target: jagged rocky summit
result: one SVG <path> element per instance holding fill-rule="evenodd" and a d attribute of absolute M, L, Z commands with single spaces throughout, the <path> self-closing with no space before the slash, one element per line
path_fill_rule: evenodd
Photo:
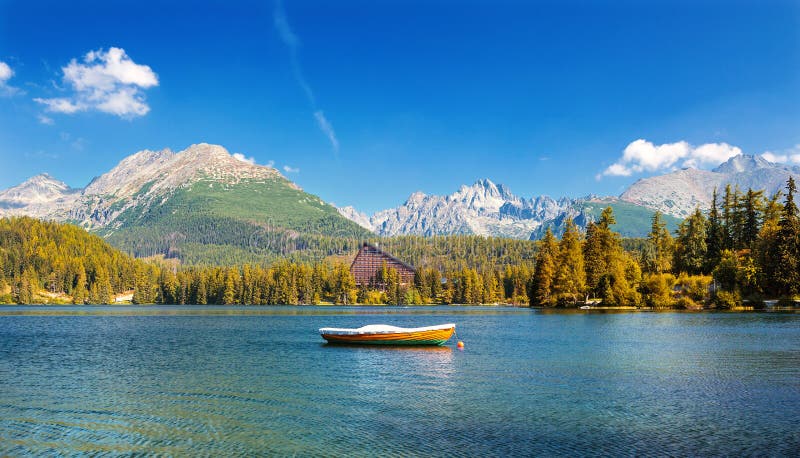
<path fill-rule="evenodd" d="M 17 186 L 0 192 L 0 216 L 25 215 L 62 221 L 66 220 L 91 228 L 103 227 L 113 223 L 119 215 L 134 207 L 145 209 L 162 202 L 178 189 L 186 189 L 199 182 L 218 183 L 226 185 L 234 185 L 244 180 L 267 180 L 284 179 L 288 186 L 299 189 L 296 185 L 286 180 L 275 168 L 247 163 L 237 159 L 221 146 L 201 143 L 176 153 L 168 149 L 159 151 L 143 150 L 125 158 L 110 171 L 94 179 L 84 189 L 73 189 L 47 174 L 38 175 Z"/>
<path fill-rule="evenodd" d="M 380 211 L 370 216 L 349 207 L 339 208 L 340 214 L 378 235 L 407 235 L 471 234 L 517 238 L 540 238 L 548 226 L 558 233 L 562 231 L 566 220 L 571 218 L 581 227 L 596 219 L 604 206 L 613 206 L 618 222 L 616 229 L 626 236 L 645 236 L 650 228 L 647 221 L 655 211 L 663 212 L 671 228 L 698 208 L 705 211 L 709 208 L 715 187 L 722 194 L 726 185 L 737 186 L 743 191 L 749 188 L 765 190 L 770 195 L 782 189 L 790 175 L 800 179 L 800 167 L 773 163 L 760 156 L 743 154 L 734 157 L 710 171 L 688 168 L 661 175 L 638 180 L 618 197 L 554 198 L 543 196 L 528 199 L 515 196 L 504 185 L 498 185 L 487 179 L 479 180 L 470 186 L 463 186 L 455 193 L 443 196 L 415 192 L 401 206 Z"/>
<path fill-rule="evenodd" d="M 73 189 L 48 175 L 39 175 L 0 193 L 0 216 L 24 215 L 78 224 L 105 237 L 112 244 L 135 256 L 163 255 L 191 263 L 220 264 L 263 262 L 281 255 L 308 248 L 309 240 L 332 236 L 354 238 L 367 236 L 369 232 L 340 215 L 336 209 L 316 196 L 306 193 L 272 167 L 259 165 L 239 159 L 220 146 L 202 143 L 191 146 L 181 152 L 144 150 L 127 157 L 111 170 L 91 181 L 84 189 Z M 325 255 L 324 246 L 318 243 L 312 256 L 318 258 Z"/>
<path fill-rule="evenodd" d="M 734 157 L 710 171 L 687 168 L 662 175 L 640 179 L 619 196 L 622 200 L 657 210 L 681 218 L 686 217 L 698 207 L 704 211 L 710 208 L 713 192 L 716 187 L 721 195 L 726 185 L 737 186 L 743 191 L 748 189 L 765 190 L 768 196 L 784 188 L 789 176 L 800 177 L 800 167 L 773 163 L 760 156 L 740 154 Z"/>
<path fill-rule="evenodd" d="M 380 211 L 371 216 L 359 212 L 352 207 L 339 208 L 340 214 L 381 236 L 406 235 L 421 235 L 470 234 L 525 239 L 537 239 L 543 235 L 546 228 L 550 227 L 557 233 L 563 231 L 566 220 L 570 218 L 582 227 L 594 220 L 605 205 L 633 207 L 634 219 L 646 220 L 652 215 L 652 211 L 611 198 L 601 198 L 593 196 L 577 199 L 566 198 L 554 199 L 548 196 L 525 198 L 515 196 L 505 185 L 497 184 L 488 179 L 480 179 L 470 186 L 463 185 L 458 191 L 449 195 L 428 195 L 421 192 L 414 193 L 401 205 L 395 208 Z M 642 235 L 643 222 L 637 221 L 630 230 L 624 229 L 626 235 Z"/>

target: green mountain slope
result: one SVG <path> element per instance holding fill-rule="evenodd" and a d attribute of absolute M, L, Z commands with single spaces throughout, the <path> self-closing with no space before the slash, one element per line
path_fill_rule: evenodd
<path fill-rule="evenodd" d="M 206 177 L 195 182 L 188 187 L 175 189 L 156 205 L 145 203 L 128 208 L 116 218 L 114 228 L 108 227 L 98 230 L 112 244 L 138 257 L 160 254 L 180 259 L 188 264 L 211 264 L 268 263 L 279 256 L 299 259 L 317 259 L 351 249 L 358 245 L 356 240 L 369 235 L 368 231 L 339 215 L 335 208 L 323 202 L 317 197 L 301 190 L 283 177 L 256 180 L 249 179 L 228 183 Z"/>

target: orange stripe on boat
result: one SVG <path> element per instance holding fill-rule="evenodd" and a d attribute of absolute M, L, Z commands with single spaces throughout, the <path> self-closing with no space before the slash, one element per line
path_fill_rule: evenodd
<path fill-rule="evenodd" d="M 455 325 L 445 325 L 426 328 L 413 328 L 408 330 L 380 325 L 374 325 L 356 329 L 322 328 L 320 332 L 323 338 L 332 343 L 369 343 L 390 344 L 394 343 L 402 344 L 441 345 L 453 335 L 455 330 Z"/>

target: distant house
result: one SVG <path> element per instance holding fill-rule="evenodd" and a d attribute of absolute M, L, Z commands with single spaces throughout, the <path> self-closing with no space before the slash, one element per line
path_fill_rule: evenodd
<path fill-rule="evenodd" d="M 358 286 L 367 286 L 385 290 L 385 283 L 379 279 L 381 270 L 385 264 L 387 269 L 392 268 L 398 272 L 401 285 L 409 285 L 413 283 L 415 274 L 415 270 L 413 266 L 403 262 L 391 255 L 368 243 L 364 243 L 352 263 L 350 269 Z"/>

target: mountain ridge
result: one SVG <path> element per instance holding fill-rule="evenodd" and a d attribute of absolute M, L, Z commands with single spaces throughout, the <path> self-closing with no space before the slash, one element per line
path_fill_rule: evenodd
<path fill-rule="evenodd" d="M 750 188 L 758 190 L 764 189 L 769 196 L 781 190 L 790 176 L 800 179 L 800 167 L 770 162 L 759 155 L 740 154 L 729 159 L 710 171 L 691 168 L 687 168 L 660 175 L 640 179 L 631 185 L 619 196 L 621 200 L 639 205 L 681 218 L 686 217 L 697 208 L 706 212 L 710 207 L 715 187 L 721 195 L 726 185 L 737 186 L 743 190 Z"/>
<path fill-rule="evenodd" d="M 90 181 L 84 188 L 72 188 L 48 174 L 37 175 L 16 186 L 0 191 L 0 217 L 24 215 L 76 224 L 97 232 L 132 254 L 141 255 L 161 254 L 198 260 L 212 259 L 196 253 L 219 253 L 233 245 L 239 255 L 251 260 L 255 254 L 284 255 L 313 246 L 328 247 L 346 242 L 324 241 L 318 237 L 360 238 L 374 233 L 381 236 L 465 234 L 536 240 L 550 227 L 558 235 L 569 218 L 582 227 L 596 219 L 604 206 L 611 206 L 617 215 L 617 230 L 626 237 L 645 237 L 654 211 L 662 211 L 671 229 L 696 208 L 707 209 L 714 189 L 730 184 L 773 192 L 781 189 L 790 174 L 800 179 L 800 167 L 772 163 L 759 156 L 737 155 L 710 171 L 687 168 L 638 180 L 617 197 L 586 196 L 581 198 L 538 196 L 528 198 L 515 195 L 508 187 L 483 177 L 444 196 L 415 191 L 402 204 L 367 215 L 350 206 L 338 208 L 304 191 L 273 167 L 258 165 L 239 159 L 217 144 L 197 143 L 181 151 L 144 149 L 124 158 L 115 167 Z M 270 234 L 267 242 L 261 240 L 265 234 Z M 260 241 L 253 247 L 253 236 Z"/>
<path fill-rule="evenodd" d="M 73 189 L 48 175 L 33 177 L 22 184 L 0 192 L 0 217 L 26 215 L 44 219 L 73 223 L 102 235 L 116 246 L 138 256 L 162 255 L 211 263 L 236 256 L 247 262 L 259 262 L 305 248 L 321 237 L 365 237 L 368 232 L 340 215 L 336 209 L 316 196 L 307 193 L 272 167 L 258 165 L 237 159 L 221 146 L 199 143 L 178 152 L 143 150 L 126 157 L 109 171 L 93 179 L 84 189 Z"/>
<path fill-rule="evenodd" d="M 625 217 L 619 223 L 625 236 L 642 236 L 646 234 L 653 211 L 609 197 L 603 198 L 592 195 L 579 198 L 562 197 L 557 199 L 545 195 L 529 198 L 516 196 L 510 189 L 487 178 L 477 179 L 472 185 L 462 185 L 454 193 L 447 195 L 429 195 L 419 191 L 412 193 L 406 201 L 397 207 L 378 211 L 371 216 L 360 212 L 351 206 L 339 208 L 340 214 L 381 236 L 410 235 L 427 236 L 457 234 L 469 234 L 534 240 L 540 238 L 548 226 L 557 234 L 561 233 L 567 220 L 572 218 L 579 226 L 584 227 L 599 216 L 598 207 L 609 205 L 624 208 Z M 674 229 L 677 225 L 677 220 L 669 220 L 670 227 Z M 634 229 L 625 229 L 626 225 Z"/>

